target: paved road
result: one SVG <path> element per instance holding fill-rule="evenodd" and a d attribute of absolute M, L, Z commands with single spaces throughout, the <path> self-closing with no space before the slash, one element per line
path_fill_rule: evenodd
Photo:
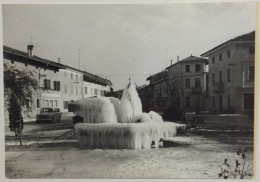
<path fill-rule="evenodd" d="M 24 122 L 23 134 L 24 133 L 25 133 L 29 132 L 33 130 L 37 130 L 51 125 L 51 123 L 50 122 L 42 123 L 37 124 L 35 120 L 30 121 Z M 61 119 L 61 123 L 67 124 L 71 124 L 72 122 L 72 116 L 73 116 L 72 114 L 64 113 L 63 112 Z M 5 136 L 14 136 L 14 132 L 11 132 L 9 128 L 9 123 L 5 123 Z"/>

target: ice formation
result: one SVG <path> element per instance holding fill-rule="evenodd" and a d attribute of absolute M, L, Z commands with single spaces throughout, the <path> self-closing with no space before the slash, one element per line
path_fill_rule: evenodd
<path fill-rule="evenodd" d="M 76 134 L 81 148 L 106 148 L 129 149 L 144 149 L 151 148 L 152 143 L 154 143 L 154 147 L 158 149 L 159 145 L 160 139 L 165 139 L 176 135 L 178 129 L 185 129 L 186 125 L 183 125 L 170 122 L 164 122 L 161 116 L 152 110 L 148 113 L 142 113 L 142 108 L 141 101 L 134 85 L 131 83 L 125 87 L 123 91 L 123 95 L 121 101 L 116 98 L 106 97 L 89 98 L 77 101 L 69 104 L 69 111 L 75 112 L 76 115 L 83 118 L 84 123 L 76 123 L 75 128 Z"/>
<path fill-rule="evenodd" d="M 114 107 L 117 118 L 117 121 L 120 122 L 121 122 L 121 117 L 120 104 L 120 100 L 116 98 L 112 97 L 108 97 L 109 101 L 110 100 Z"/>
<path fill-rule="evenodd" d="M 150 111 L 149 114 L 150 118 L 154 121 L 159 122 L 163 122 L 163 120 L 161 116 L 157 113 L 153 111 Z"/>
<path fill-rule="evenodd" d="M 110 99 L 105 97 L 99 97 L 95 98 L 88 98 L 70 103 L 70 111 L 74 111 L 76 115 L 82 117 L 85 124 L 86 123 L 115 123 L 117 122 L 117 118 L 114 105 L 112 104 Z"/>
<path fill-rule="evenodd" d="M 77 123 L 75 126 L 76 134 L 79 142 L 80 148 L 84 149 L 89 148 L 89 149 L 100 148 L 106 148 L 129 149 L 147 149 L 151 148 L 152 141 L 156 145 L 153 147 L 158 148 L 159 146 L 159 142 L 161 138 L 167 139 L 169 137 L 175 136 L 177 133 L 177 129 L 185 127 L 185 125 L 168 122 L 160 123 L 152 122 L 147 122 L 145 123 L 115 123 L 111 124 L 105 123 L 95 124 L 81 123 Z"/>
<path fill-rule="evenodd" d="M 141 101 L 139 97 L 134 84 L 131 83 L 124 88 L 122 98 L 120 103 L 121 109 L 121 121 L 119 122 L 126 123 L 130 123 L 134 122 L 133 118 L 141 114 L 142 114 L 142 106 Z"/>

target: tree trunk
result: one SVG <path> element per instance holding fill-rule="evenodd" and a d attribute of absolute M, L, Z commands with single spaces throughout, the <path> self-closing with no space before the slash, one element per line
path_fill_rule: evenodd
<path fill-rule="evenodd" d="M 19 129 L 20 139 L 20 148 L 22 145 L 22 120 L 20 118 L 20 125 Z"/>

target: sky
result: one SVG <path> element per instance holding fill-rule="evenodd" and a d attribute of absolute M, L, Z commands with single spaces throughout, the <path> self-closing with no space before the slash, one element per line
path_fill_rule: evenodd
<path fill-rule="evenodd" d="M 34 47 L 34 55 L 57 62 L 59 56 L 62 63 L 76 68 L 80 68 L 89 72 L 111 80 L 114 90 L 122 89 L 129 82 L 129 78 L 139 86 L 147 83 L 146 78 L 161 71 L 171 64 L 171 58 L 175 64 L 178 55 L 181 60 L 191 55 L 199 57 L 203 53 L 220 44 L 232 38 L 255 30 L 255 3 L 210 3 L 206 4 L 198 3 L 192 4 L 187 3 L 183 4 L 117 4 L 62 5 L 3 5 L 3 45 L 27 52 L 27 46 L 31 41 L 31 36 Z"/>

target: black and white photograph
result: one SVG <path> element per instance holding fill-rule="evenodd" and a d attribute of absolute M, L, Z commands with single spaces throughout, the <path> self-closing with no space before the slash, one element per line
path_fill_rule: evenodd
<path fill-rule="evenodd" d="M 3 109 L 1 118 L 3 125 L 3 163 L 4 179 L 228 179 L 256 179 L 256 121 L 257 117 L 256 103 L 257 69 L 259 38 L 259 2 L 254 1 L 210 2 L 177 2 L 165 1 L 154 3 L 124 3 L 120 1 L 112 3 L 96 3 L 40 4 L 26 4 L 17 2 L 10 3 L 6 2 L 2 4 L 2 55 Z"/>

